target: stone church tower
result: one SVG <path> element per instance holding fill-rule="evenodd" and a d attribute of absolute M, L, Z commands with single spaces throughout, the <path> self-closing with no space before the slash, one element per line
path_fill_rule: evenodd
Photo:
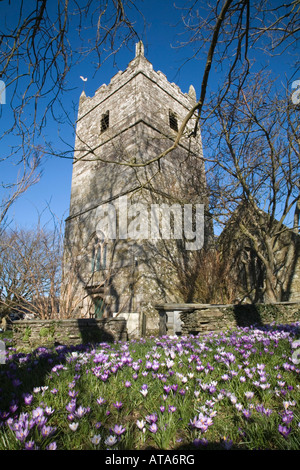
<path fill-rule="evenodd" d="M 103 84 L 92 97 L 88 97 L 82 92 L 79 103 L 72 180 L 70 212 L 66 222 L 64 260 L 64 278 L 61 308 L 67 309 L 71 316 L 108 317 L 124 312 L 136 312 L 145 313 L 149 329 L 156 330 L 156 312 L 153 304 L 161 301 L 176 302 L 185 300 L 179 292 L 180 277 L 178 273 L 187 261 L 190 253 L 202 247 L 203 240 L 197 245 L 187 244 L 187 239 L 199 242 L 203 229 L 203 214 L 200 209 L 205 202 L 205 177 L 200 132 L 193 133 L 195 120 L 190 121 L 178 146 L 161 159 L 157 160 L 159 155 L 172 146 L 183 119 L 196 102 L 195 89 L 191 86 L 188 94 L 181 91 L 177 85 L 169 83 L 164 73 L 154 71 L 151 63 L 145 58 L 143 43 L 136 44 L 136 55 L 124 72 L 118 72 L 108 85 Z"/>

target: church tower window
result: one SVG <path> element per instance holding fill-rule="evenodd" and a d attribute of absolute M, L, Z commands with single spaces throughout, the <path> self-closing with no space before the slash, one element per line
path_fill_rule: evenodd
<path fill-rule="evenodd" d="M 101 132 L 103 132 L 109 128 L 109 111 L 106 111 L 106 113 L 102 115 L 101 122 Z"/>
<path fill-rule="evenodd" d="M 106 268 L 107 246 L 104 239 L 104 236 L 100 238 L 96 236 L 92 247 L 92 260 L 91 268 L 92 272 L 98 272 Z"/>
<path fill-rule="evenodd" d="M 169 113 L 169 124 L 172 130 L 178 131 L 178 121 L 176 113 L 175 113 L 170 110 Z"/>

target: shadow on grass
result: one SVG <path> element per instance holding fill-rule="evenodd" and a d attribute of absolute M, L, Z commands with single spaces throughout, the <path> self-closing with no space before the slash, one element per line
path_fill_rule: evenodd
<path fill-rule="evenodd" d="M 42 388 L 47 382 L 47 377 L 51 374 L 55 374 L 55 368 L 59 365 L 64 365 L 67 361 L 67 357 L 74 352 L 88 352 L 98 346 L 105 344 L 111 344 L 117 339 L 108 331 L 104 328 L 99 327 L 96 320 L 90 319 L 88 326 L 86 321 L 82 319 L 78 319 L 78 326 L 82 340 L 77 344 L 61 344 L 54 339 L 45 345 L 30 349 L 30 352 L 18 352 L 14 346 L 14 341 L 10 333 L 7 338 L 3 332 L 1 335 L 1 341 L 5 343 L 6 357 L 3 364 L 0 364 L 0 425 L 2 419 L 12 416 L 17 410 L 18 414 L 25 406 L 24 396 L 32 394 L 35 387 Z M 124 332 L 122 326 L 119 333 L 121 337 Z"/>

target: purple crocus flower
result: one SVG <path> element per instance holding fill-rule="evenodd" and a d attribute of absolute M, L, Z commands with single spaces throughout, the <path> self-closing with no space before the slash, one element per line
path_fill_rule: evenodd
<path fill-rule="evenodd" d="M 223 374 L 221 377 L 221 379 L 225 381 L 229 380 L 229 378 L 230 378 L 228 374 Z"/>
<path fill-rule="evenodd" d="M 17 403 L 16 405 L 15 403 L 10 406 L 10 411 L 12 414 L 16 412 L 18 408 Z"/>
<path fill-rule="evenodd" d="M 74 399 L 70 401 L 66 406 L 66 410 L 71 413 L 75 413 L 74 412 L 76 408 L 76 400 Z"/>
<path fill-rule="evenodd" d="M 41 430 L 41 433 L 44 438 L 51 436 L 56 430 L 56 428 L 54 427 L 44 425 Z"/>
<path fill-rule="evenodd" d="M 122 408 L 123 404 L 123 403 L 118 401 L 115 403 L 113 403 L 113 405 L 116 409 L 120 410 Z"/>
<path fill-rule="evenodd" d="M 14 388 L 15 386 L 15 388 L 20 386 L 22 383 L 19 379 L 15 378 L 17 379 L 14 379 L 12 382 Z"/>
<path fill-rule="evenodd" d="M 115 425 L 113 429 L 113 432 L 119 436 L 123 434 L 126 430 L 126 429 L 121 426 L 123 425 Z"/>
<path fill-rule="evenodd" d="M 282 416 L 282 420 L 284 424 L 288 424 L 292 421 L 294 416 L 293 417 L 293 412 L 287 410 Z"/>
<path fill-rule="evenodd" d="M 287 428 L 286 426 L 279 425 L 278 428 L 279 433 L 285 438 L 287 438 L 291 431 L 291 428 Z"/>
<path fill-rule="evenodd" d="M 256 411 L 262 414 L 264 413 L 265 409 L 263 405 L 262 404 L 258 404 L 257 406 L 256 404 Z"/>
<path fill-rule="evenodd" d="M 199 445 L 206 446 L 207 446 L 208 442 L 205 438 L 199 439 L 201 438 L 196 438 L 195 440 L 194 438 L 193 445 L 195 445 L 197 447 L 201 446 Z"/>
<path fill-rule="evenodd" d="M 40 417 L 39 417 L 33 420 L 35 425 L 40 429 L 41 428 L 47 423 L 47 419 L 46 416 L 42 416 Z"/>
<path fill-rule="evenodd" d="M 25 394 L 24 395 L 24 403 L 27 405 L 31 405 L 31 404 L 33 400 L 33 395 L 28 393 L 27 393 Z"/>
<path fill-rule="evenodd" d="M 43 408 L 39 407 L 38 407 L 32 411 L 32 415 L 33 419 L 37 419 L 37 420 L 41 418 L 42 416 L 43 418 L 44 412 Z"/>
<path fill-rule="evenodd" d="M 35 444 L 35 442 L 31 440 L 31 441 L 26 442 L 25 445 L 25 450 L 32 450 L 36 449 Z"/>
<path fill-rule="evenodd" d="M 55 410 L 50 407 L 46 406 L 45 409 L 45 414 L 49 416 L 53 414 Z"/>
<path fill-rule="evenodd" d="M 104 398 L 100 397 L 97 399 L 97 403 L 100 405 L 104 404 L 105 402 L 106 404 L 106 400 Z"/>
<path fill-rule="evenodd" d="M 249 419 L 251 415 L 251 411 L 246 409 L 243 410 L 243 414 L 247 420 L 248 419 Z"/>
<path fill-rule="evenodd" d="M 21 442 L 24 442 L 27 437 L 29 433 L 29 430 L 26 426 L 25 428 L 19 427 L 16 431 L 15 435 L 17 439 Z"/>
<path fill-rule="evenodd" d="M 57 449 L 57 445 L 56 442 L 53 442 L 49 444 L 46 448 L 48 450 L 55 450 Z"/>
<path fill-rule="evenodd" d="M 176 407 L 172 405 L 169 405 L 168 412 L 170 413 L 174 413 L 176 411 Z"/>
<path fill-rule="evenodd" d="M 150 426 L 149 427 L 149 431 L 155 434 L 157 432 L 158 428 L 158 427 L 155 422 L 152 422 Z"/>
<path fill-rule="evenodd" d="M 76 411 L 74 412 L 75 416 L 79 418 L 79 419 L 83 417 L 88 411 L 88 409 L 83 407 L 80 405 Z"/>
<path fill-rule="evenodd" d="M 249 400 L 251 400 L 253 398 L 254 394 L 254 392 L 248 391 L 244 393 L 246 398 Z"/>
<path fill-rule="evenodd" d="M 231 449 L 232 445 L 233 445 L 233 441 L 228 438 L 224 436 L 221 440 L 222 443 L 225 449 L 227 450 Z"/>
<path fill-rule="evenodd" d="M 154 413 L 150 415 L 145 416 L 147 417 L 145 418 L 148 423 L 156 423 L 156 422 L 158 418 L 157 414 L 155 413 Z"/>

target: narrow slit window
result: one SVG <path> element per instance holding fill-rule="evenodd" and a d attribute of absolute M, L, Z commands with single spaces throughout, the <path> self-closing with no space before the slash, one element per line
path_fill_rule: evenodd
<path fill-rule="evenodd" d="M 106 113 L 102 115 L 101 122 L 101 132 L 103 132 L 109 128 L 109 111 L 106 112 Z"/>
<path fill-rule="evenodd" d="M 100 240 L 97 236 L 95 239 L 92 247 L 91 260 L 91 269 L 92 273 L 101 271 L 102 270 L 106 269 L 107 251 L 107 244 L 105 243 L 104 236 Z"/>
<path fill-rule="evenodd" d="M 169 112 L 169 124 L 172 130 L 178 131 L 178 121 L 177 116 L 174 112 L 170 111 Z"/>

